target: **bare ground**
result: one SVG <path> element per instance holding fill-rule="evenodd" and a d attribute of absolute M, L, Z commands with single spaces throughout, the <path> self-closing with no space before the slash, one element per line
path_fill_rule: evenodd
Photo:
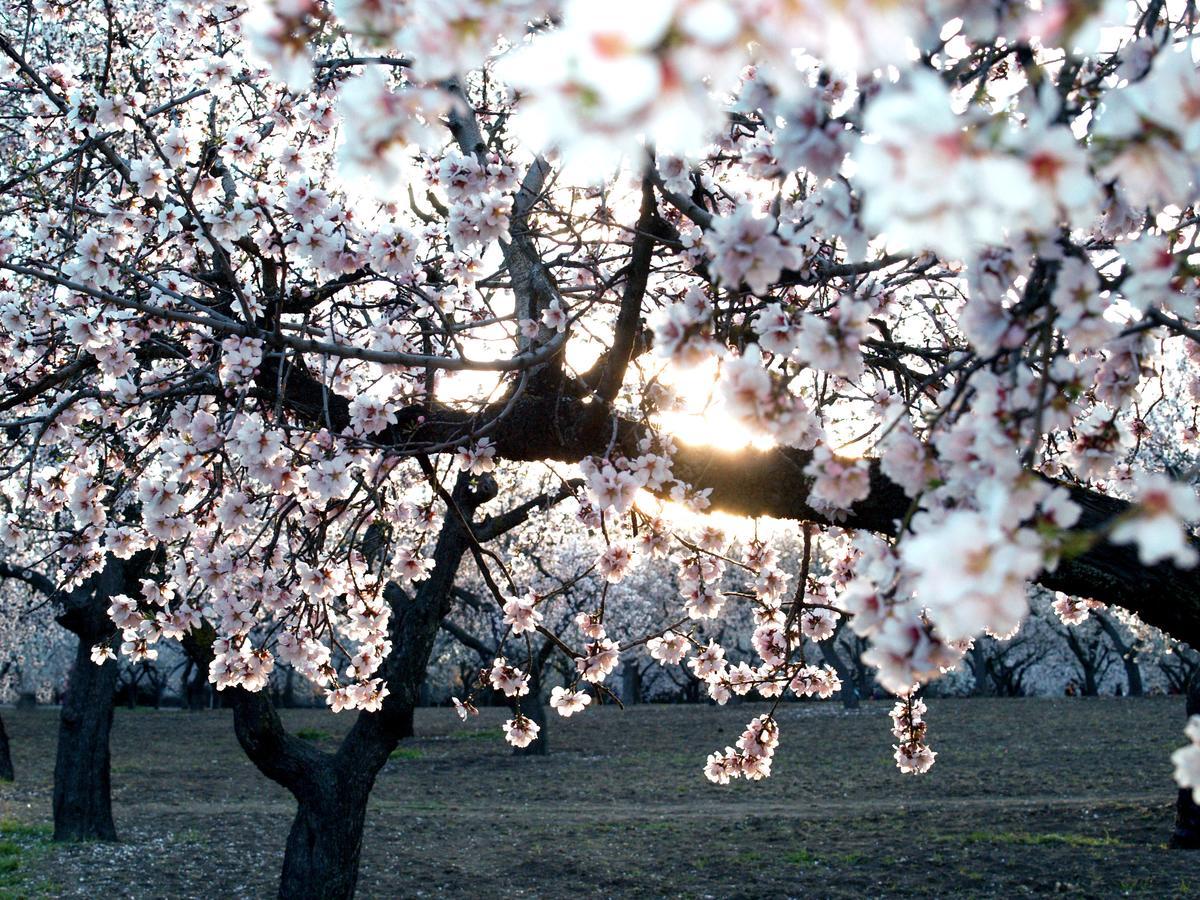
<path fill-rule="evenodd" d="M 598 709 L 570 721 L 552 721 L 552 754 L 545 758 L 512 758 L 497 729 L 504 711 L 490 710 L 463 727 L 449 710 L 419 710 L 416 739 L 404 743 L 379 777 L 368 816 L 359 897 L 673 897 L 722 898 L 1120 896 L 1200 896 L 1200 855 L 1167 850 L 1174 794 L 1168 753 L 1183 742 L 1183 702 L 1179 699 L 931 700 L 931 739 L 940 756 L 930 775 L 901 776 L 892 765 L 887 703 L 870 703 L 848 715 L 835 705 L 795 704 L 781 708 L 782 742 L 770 780 L 714 788 L 700 774 L 706 753 L 733 741 L 759 706 Z M 57 710 L 4 711 L 19 781 L 0 789 L 0 897 L 254 898 L 271 896 L 293 806 L 290 795 L 258 774 L 236 746 L 229 712 L 117 711 L 113 751 L 115 812 L 122 843 L 55 846 L 47 841 Z M 287 711 L 284 720 L 328 749 L 353 720 L 318 711 Z"/>

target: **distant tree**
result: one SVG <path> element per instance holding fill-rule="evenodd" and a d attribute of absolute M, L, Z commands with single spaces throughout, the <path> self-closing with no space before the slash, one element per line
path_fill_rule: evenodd
<path fill-rule="evenodd" d="M 1168 687 L 1172 693 L 1186 695 L 1200 670 L 1200 654 L 1188 646 L 1175 643 L 1159 656 L 1158 665 L 1167 681 Z"/>
<path fill-rule="evenodd" d="M 1112 653 L 1107 638 L 1097 624 L 1066 628 L 1063 632 L 1067 645 L 1075 660 L 1080 677 L 1081 691 L 1082 696 L 1094 697 L 1099 695 L 1100 685 L 1113 663 Z"/>
<path fill-rule="evenodd" d="M 1006 640 L 983 638 L 981 650 L 986 674 L 991 686 L 991 694 L 1002 697 L 1016 697 L 1025 696 L 1028 690 L 1027 682 L 1033 668 L 1042 656 L 1031 637 L 1023 634 Z"/>
<path fill-rule="evenodd" d="M 1103 610 L 1096 610 L 1093 614 L 1100 627 L 1110 642 L 1117 657 L 1124 667 L 1126 678 L 1126 695 L 1139 697 L 1145 694 L 1141 669 L 1138 660 L 1138 644 L 1136 639 L 1129 638 L 1122 634 L 1121 626 L 1112 614 Z"/>

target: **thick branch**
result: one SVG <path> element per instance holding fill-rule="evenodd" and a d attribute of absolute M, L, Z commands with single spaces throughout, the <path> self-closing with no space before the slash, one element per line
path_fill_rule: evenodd
<path fill-rule="evenodd" d="M 527 395 L 494 404 L 474 414 L 443 406 L 402 410 L 399 424 L 378 437 L 395 452 L 403 453 L 434 445 L 451 446 L 490 421 L 489 435 L 496 443 L 498 457 L 514 461 L 548 461 L 573 462 L 609 451 L 631 457 L 639 455 L 638 442 L 646 433 L 642 425 L 629 419 L 595 415 L 607 406 L 572 396 L 551 397 Z M 764 451 L 749 449 L 733 452 L 681 445 L 673 461 L 676 477 L 710 493 L 712 508 L 745 517 L 762 516 L 835 525 L 894 536 L 911 503 L 902 489 L 883 474 L 876 460 L 870 464 L 870 495 L 836 521 L 808 503 L 813 480 L 804 474 L 812 453 L 783 447 Z M 1055 572 L 1043 572 L 1036 581 L 1045 587 L 1123 607 L 1180 640 L 1200 647 L 1200 571 L 1183 569 L 1169 562 L 1147 567 L 1139 561 L 1136 547 L 1101 540 L 1080 555 L 1061 562 Z M 1077 528 L 1100 532 L 1115 519 L 1131 511 L 1131 504 L 1081 487 L 1063 483 L 1083 512 Z M 323 421 L 322 385 L 292 373 L 287 379 L 288 402 Z M 348 401 L 330 395 L 329 408 L 346 409 Z M 343 428 L 349 419 L 343 412 L 340 421 L 334 416 L 333 428 Z"/>
<path fill-rule="evenodd" d="M 526 522 L 535 510 L 550 508 L 573 494 L 584 482 L 580 479 L 574 479 L 564 483 L 556 492 L 541 494 L 500 515 L 484 518 L 474 529 L 475 537 L 479 542 L 484 543 L 508 532 Z"/>
<path fill-rule="evenodd" d="M 497 654 L 497 650 L 489 647 L 480 640 L 456 624 L 445 618 L 440 624 L 440 628 L 452 636 L 460 643 L 469 649 L 473 650 L 484 660 L 492 660 Z"/>
<path fill-rule="evenodd" d="M 632 248 L 631 258 L 626 272 L 624 289 L 612 345 L 607 354 L 604 370 L 598 389 L 599 397 L 608 402 L 615 400 L 623 382 L 634 348 L 641 317 L 642 303 L 647 285 L 656 240 L 655 233 L 657 214 L 655 195 L 651 177 L 643 178 L 641 207 Z"/>
<path fill-rule="evenodd" d="M 10 578 L 16 580 L 23 581 L 48 598 L 54 597 L 57 592 L 57 587 L 48 577 L 34 570 L 9 564 L 4 562 L 0 562 L 0 579 Z"/>

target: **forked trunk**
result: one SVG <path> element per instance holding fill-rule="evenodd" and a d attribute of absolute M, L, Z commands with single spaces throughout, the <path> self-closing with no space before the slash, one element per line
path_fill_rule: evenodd
<path fill-rule="evenodd" d="M 279 889 L 279 900 L 350 900 L 354 895 L 358 874 L 369 785 L 346 784 L 331 771 L 310 796 L 297 795 L 298 807 L 287 841 Z"/>
<path fill-rule="evenodd" d="M 53 791 L 54 841 L 116 840 L 117 836 L 112 816 L 110 792 L 110 735 L 113 718 L 113 705 L 118 669 L 114 660 L 98 666 L 90 658 L 92 641 L 81 635 L 61 715 Z"/>
<path fill-rule="evenodd" d="M 4 727 L 3 720 L 0 718 L 0 781 L 13 781 L 15 776 L 12 762 L 8 737 Z"/>

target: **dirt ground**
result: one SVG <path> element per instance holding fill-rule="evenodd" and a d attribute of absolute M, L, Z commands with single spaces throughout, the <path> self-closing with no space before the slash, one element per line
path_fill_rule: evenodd
<path fill-rule="evenodd" d="M 546 758 L 512 758 L 498 730 L 503 710 L 489 710 L 465 727 L 447 710 L 420 710 L 416 738 L 405 743 L 379 776 L 367 822 L 359 897 L 676 897 L 721 898 L 1120 896 L 1200 896 L 1200 855 L 1166 850 L 1174 793 L 1168 753 L 1184 741 L 1182 699 L 932 700 L 929 717 L 938 762 L 927 777 L 901 776 L 892 765 L 886 703 L 870 703 L 854 714 L 828 704 L 791 704 L 781 710 L 782 742 L 770 780 L 714 788 L 700 774 L 706 752 L 732 742 L 759 706 L 606 708 L 552 724 L 552 753 Z M 19 780 L 0 788 L 0 897 L 256 898 L 274 896 L 276 874 L 293 806 L 288 794 L 258 774 L 236 745 L 229 712 L 117 711 L 113 750 L 115 814 L 122 843 L 60 847 L 47 842 L 57 710 L 4 711 Z M 288 725 L 328 749 L 353 720 L 317 711 L 286 711 Z"/>

